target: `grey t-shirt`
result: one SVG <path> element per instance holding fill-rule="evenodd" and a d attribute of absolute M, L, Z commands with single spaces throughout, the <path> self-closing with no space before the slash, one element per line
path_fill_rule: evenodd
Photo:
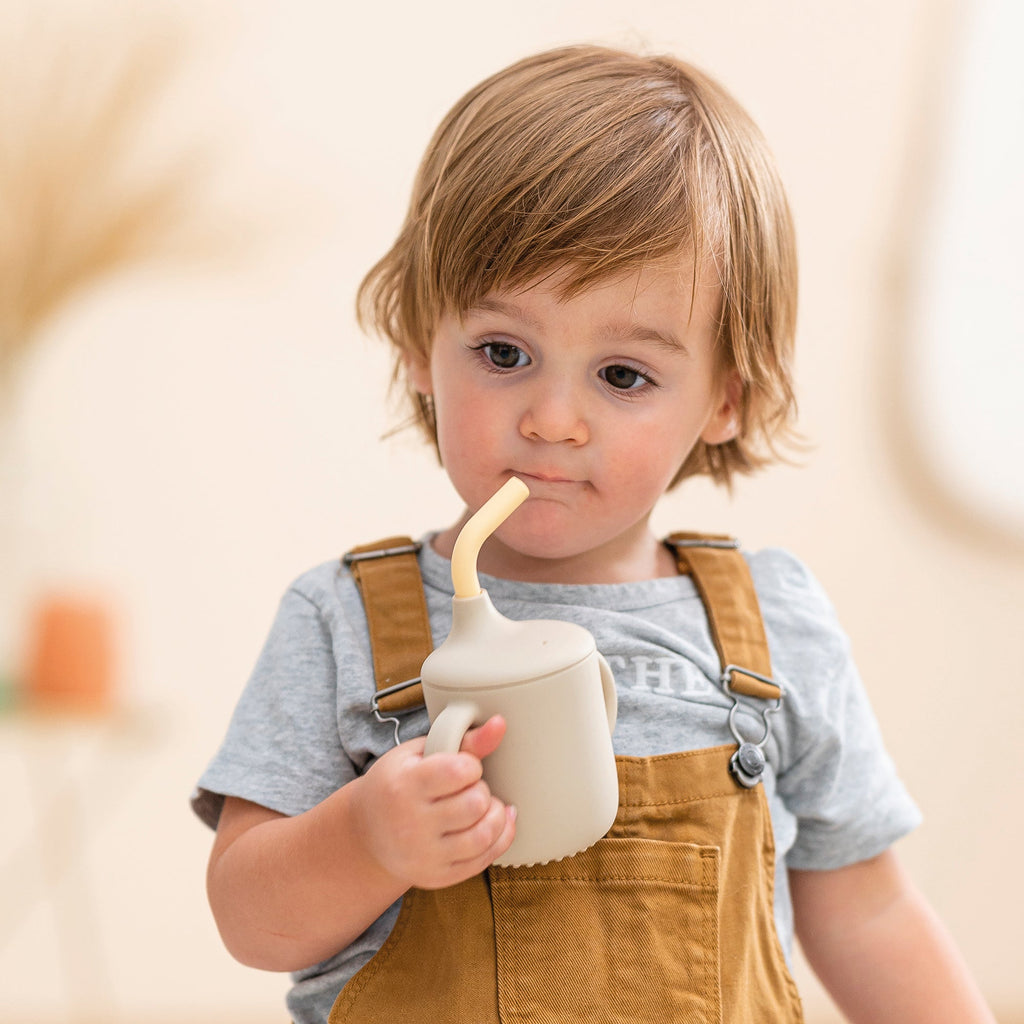
<path fill-rule="evenodd" d="M 920 816 L 894 771 L 831 604 L 806 568 L 789 553 L 771 548 L 748 557 L 765 624 L 775 679 L 786 692 L 781 710 L 773 716 L 765 777 L 777 852 L 775 915 L 780 942 L 789 956 L 794 932 L 786 869 L 832 869 L 877 855 L 917 824 Z M 376 721 L 369 706 L 374 690 L 371 653 L 362 602 L 350 573 L 335 560 L 305 573 L 285 593 L 264 648 L 233 715 L 223 744 L 202 776 L 192 800 L 195 812 L 214 828 L 225 795 L 241 797 L 290 816 L 306 811 L 362 772 L 394 744 L 394 727 Z M 519 583 L 481 575 L 481 583 L 499 610 L 512 619 L 553 618 L 575 622 L 590 630 L 615 675 L 620 707 L 612 743 L 617 754 L 646 756 L 733 743 L 727 719 L 732 702 L 718 684 L 720 668 L 700 598 L 688 575 L 624 584 L 574 585 Z M 295 1024 L 324 1022 L 340 989 L 383 943 L 397 917 L 396 903 L 355 942 L 325 962 L 295 973 L 287 1002 Z M 435 645 L 443 641 L 451 624 L 451 567 L 427 542 L 419 555 Z M 763 727 L 757 702 L 745 702 L 737 719 L 744 735 L 759 740 Z M 427 714 L 422 710 L 402 716 L 401 735 L 404 740 L 427 731 Z"/>

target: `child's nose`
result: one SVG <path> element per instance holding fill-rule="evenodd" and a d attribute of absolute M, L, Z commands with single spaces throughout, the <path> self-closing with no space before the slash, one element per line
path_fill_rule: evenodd
<path fill-rule="evenodd" d="M 572 394 L 572 388 L 556 385 L 539 389 L 533 392 L 520 422 L 520 433 L 530 440 L 540 440 L 550 443 L 568 442 L 575 445 L 585 444 L 589 439 L 589 428 L 578 397 Z"/>

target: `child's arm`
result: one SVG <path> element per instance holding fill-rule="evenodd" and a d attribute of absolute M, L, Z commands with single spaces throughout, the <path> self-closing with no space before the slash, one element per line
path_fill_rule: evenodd
<path fill-rule="evenodd" d="M 504 733 L 504 722 L 496 717 L 467 734 L 460 753 L 422 756 L 424 738 L 407 741 L 381 757 L 370 770 L 303 814 L 291 818 L 235 797 L 225 801 L 208 867 L 207 884 L 211 907 L 227 949 L 243 964 L 282 972 L 307 967 L 344 949 L 410 887 L 435 888 L 454 884 L 480 872 L 510 845 L 514 832 L 514 812 L 492 796 L 482 778 L 481 759 L 496 748 Z"/>
<path fill-rule="evenodd" d="M 790 871 L 790 876 L 797 934 L 809 962 L 851 1024 L 945 1024 L 996 1024 L 947 932 L 900 865 L 891 850 L 865 862 L 830 871 Z"/>

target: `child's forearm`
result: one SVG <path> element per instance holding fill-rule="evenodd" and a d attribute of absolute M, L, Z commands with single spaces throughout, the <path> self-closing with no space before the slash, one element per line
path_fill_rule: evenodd
<path fill-rule="evenodd" d="M 276 971 L 297 970 L 328 958 L 347 946 L 407 889 L 409 884 L 387 873 L 367 851 L 351 806 L 360 780 L 354 781 L 305 814 L 289 818 L 254 804 L 228 799 L 210 862 L 207 880 L 209 900 L 225 946 L 235 958 L 249 966 Z"/>
<path fill-rule="evenodd" d="M 228 797 L 222 811 L 208 871 L 209 901 L 226 947 L 240 961 L 251 966 L 278 971 L 301 969 L 323 960 L 345 948 L 411 886 L 438 888 L 455 884 L 483 870 L 510 845 L 515 833 L 515 813 L 492 795 L 483 780 L 481 759 L 496 749 L 504 734 L 504 722 L 496 717 L 465 735 L 461 752 L 423 756 L 424 738 L 413 739 L 387 752 L 366 772 L 302 815 L 286 817 L 254 803 Z"/>
<path fill-rule="evenodd" d="M 949 934 L 916 888 L 908 880 L 891 851 L 870 861 L 835 871 L 790 873 L 798 935 L 809 962 L 851 1024 L 996 1024 Z"/>

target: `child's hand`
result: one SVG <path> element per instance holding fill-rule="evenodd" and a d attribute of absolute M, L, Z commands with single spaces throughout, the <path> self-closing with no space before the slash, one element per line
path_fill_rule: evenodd
<path fill-rule="evenodd" d="M 361 779 L 353 807 L 366 848 L 382 869 L 412 886 L 429 889 L 451 886 L 480 872 L 509 847 L 515 832 L 515 811 L 494 797 L 482 777 L 481 760 L 496 749 L 505 733 L 505 721 L 497 715 L 479 727 L 468 732 L 458 753 L 439 753 L 423 757 L 425 737 L 407 741 L 382 756 Z"/>

